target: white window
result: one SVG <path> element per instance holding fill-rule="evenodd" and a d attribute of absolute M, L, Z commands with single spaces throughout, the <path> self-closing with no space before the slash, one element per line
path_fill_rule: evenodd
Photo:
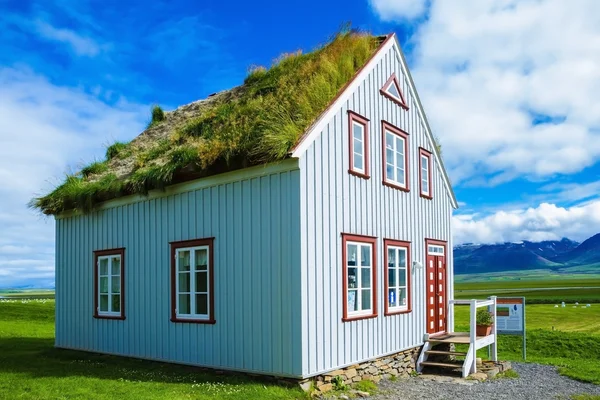
<path fill-rule="evenodd" d="M 420 193 L 422 197 L 432 198 L 431 181 L 431 155 L 427 150 L 420 148 Z"/>
<path fill-rule="evenodd" d="M 121 249 L 113 251 L 99 251 L 95 253 L 96 267 L 96 308 L 95 316 L 101 318 L 123 318 L 123 275 L 123 259 L 124 251 Z"/>
<path fill-rule="evenodd" d="M 349 130 L 350 168 L 349 172 L 360 177 L 369 178 L 369 153 L 368 120 L 365 118 L 349 110 Z"/>
<path fill-rule="evenodd" d="M 177 248 L 175 256 L 176 266 L 176 287 L 175 289 L 176 297 L 175 315 L 177 319 L 210 320 L 210 315 L 211 299 L 210 292 L 211 272 L 209 266 L 210 246 L 208 245 L 183 248 Z"/>
<path fill-rule="evenodd" d="M 408 190 L 407 171 L 407 142 L 408 138 L 406 134 L 398 129 L 388 124 L 383 124 L 385 143 L 384 159 L 385 161 L 385 183 L 397 188 Z"/>
<path fill-rule="evenodd" d="M 408 246 L 386 245 L 387 257 L 387 300 L 388 312 L 409 311 L 409 285 Z"/>
<path fill-rule="evenodd" d="M 444 248 L 443 246 L 433 245 L 428 245 L 428 254 L 430 255 L 434 255 L 443 256 L 444 254 Z"/>
<path fill-rule="evenodd" d="M 362 238 L 347 236 L 345 241 L 345 262 L 346 292 L 344 296 L 346 303 L 346 313 L 345 318 L 351 319 L 355 317 L 370 316 L 376 314 L 376 307 L 374 303 L 374 260 L 373 253 L 374 239 L 367 238 L 363 243 Z"/>
<path fill-rule="evenodd" d="M 388 80 L 381 89 L 379 92 L 406 110 L 409 109 L 407 105 L 395 73 L 393 73 Z"/>

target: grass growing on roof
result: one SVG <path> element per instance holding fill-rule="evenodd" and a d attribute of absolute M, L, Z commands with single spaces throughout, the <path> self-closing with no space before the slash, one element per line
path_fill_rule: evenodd
<path fill-rule="evenodd" d="M 138 149 L 132 145 L 115 144 L 107 149 L 108 171 L 88 177 L 68 176 L 64 183 L 47 195 L 33 200 L 31 205 L 47 214 L 57 214 L 66 210 L 89 211 L 100 201 L 126 194 L 145 193 L 153 189 L 161 189 L 173 182 L 180 171 L 185 168 L 186 173 L 202 175 L 218 165 L 227 170 L 284 159 L 302 135 L 346 84 L 367 61 L 381 41 L 372 35 L 345 30 L 334 36 L 329 43 L 310 53 L 304 54 L 300 51 L 284 54 L 275 60 L 270 69 L 259 67 L 252 68 L 242 86 L 213 98 L 198 114 L 172 129 L 165 141 L 157 141 L 148 147 Z M 135 161 L 127 172 L 115 176 L 119 183 L 107 178 L 122 159 L 121 154 L 128 149 Z M 143 135 L 150 134 L 166 124 L 155 124 L 155 113 L 153 109 L 153 119 L 149 128 Z M 168 122 L 170 113 L 166 113 L 156 110 L 156 120 Z"/>

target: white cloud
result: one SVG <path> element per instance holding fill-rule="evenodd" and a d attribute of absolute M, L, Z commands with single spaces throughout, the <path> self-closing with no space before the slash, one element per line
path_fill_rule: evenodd
<path fill-rule="evenodd" d="M 100 46 L 92 39 L 81 35 L 71 30 L 64 28 L 56 28 L 48 23 L 37 19 L 34 24 L 35 31 L 42 37 L 46 39 L 67 44 L 79 55 L 90 56 L 96 56 L 101 50 Z"/>
<path fill-rule="evenodd" d="M 558 240 L 564 237 L 580 241 L 587 239 L 597 233 L 600 225 L 600 201 L 595 201 L 582 205 L 566 208 L 558 207 L 553 204 L 543 203 L 536 208 L 532 208 L 510 211 L 498 211 L 490 215 L 482 216 L 475 214 L 453 216 L 453 236 L 455 244 L 468 243 L 486 243 L 505 242 L 525 240 L 537 241 L 546 240 Z"/>
<path fill-rule="evenodd" d="M 412 72 L 434 130 L 441 140 L 447 166 L 455 183 L 471 180 L 484 174 L 498 176 L 484 183 L 499 184 L 523 175 L 533 179 L 547 178 L 559 174 L 572 174 L 594 164 L 600 157 L 600 61 L 600 2 L 589 0 L 570 2 L 559 0 L 479 0 L 475 2 L 460 2 L 445 0 L 432 0 L 426 19 L 415 32 Z M 391 7 L 397 2 L 373 1 L 373 6 L 383 19 L 400 19 L 402 7 Z M 552 117 L 554 122 L 538 124 L 533 123 L 535 115 Z"/>
<path fill-rule="evenodd" d="M 427 6 L 428 0 L 370 0 L 370 4 L 381 19 L 387 21 L 407 19 L 408 20 L 416 18 L 424 14 Z"/>
<path fill-rule="evenodd" d="M 56 86 L 41 76 L 26 69 L 0 68 L 0 182 L 0 198 L 2 202 L 0 213 L 0 287 L 27 284 L 35 282 L 51 283 L 49 276 L 54 265 L 54 221 L 50 218 L 45 218 L 27 208 L 28 201 L 37 194 L 45 193 L 62 180 L 68 165 L 76 167 L 97 157 L 102 158 L 106 143 L 112 140 L 128 140 L 142 130 L 148 107 L 121 101 L 112 107 L 80 89 Z M 31 280 L 32 276 L 37 276 L 40 280 Z"/>

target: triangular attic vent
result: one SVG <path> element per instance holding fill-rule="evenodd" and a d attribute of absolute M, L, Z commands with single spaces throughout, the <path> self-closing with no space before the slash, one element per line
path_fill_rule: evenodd
<path fill-rule="evenodd" d="M 409 110 L 397 79 L 395 73 L 393 73 L 388 80 L 384 85 L 380 91 L 381 94 L 387 97 L 403 108 Z"/>

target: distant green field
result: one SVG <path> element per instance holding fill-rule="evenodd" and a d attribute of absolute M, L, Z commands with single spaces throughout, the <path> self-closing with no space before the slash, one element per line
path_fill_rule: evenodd
<path fill-rule="evenodd" d="M 470 282 L 457 282 L 454 287 L 456 299 L 484 298 L 492 295 L 508 297 L 515 296 L 522 297 L 526 297 L 526 301 L 531 304 L 536 303 L 559 303 L 563 301 L 571 303 L 577 302 L 584 303 L 600 303 L 600 278 L 573 278 L 558 280 L 554 279 L 540 280 L 496 281 Z"/>
<path fill-rule="evenodd" d="M 463 283 L 472 282 L 500 282 L 523 281 L 532 281 L 575 280 L 579 279 L 583 280 L 590 279 L 600 279 L 600 266 L 581 266 L 577 267 L 570 267 L 562 269 L 560 272 L 545 270 L 508 271 L 487 273 L 467 274 L 463 274 L 455 275 L 455 282 Z"/>
<path fill-rule="evenodd" d="M 10 298 L 33 299 L 55 299 L 55 290 L 33 289 L 20 290 L 18 289 L 0 289 L 0 298 Z"/>

